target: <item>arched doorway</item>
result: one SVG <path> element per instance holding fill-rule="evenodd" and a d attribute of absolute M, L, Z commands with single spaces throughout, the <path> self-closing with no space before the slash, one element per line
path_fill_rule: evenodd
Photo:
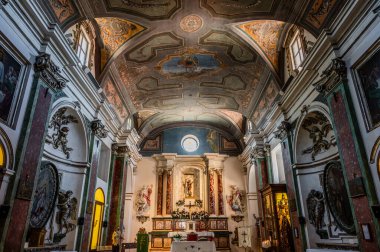
<path fill-rule="evenodd" d="M 95 193 L 95 200 L 93 214 L 93 218 L 91 234 L 91 241 L 90 250 L 92 251 L 96 251 L 97 246 L 99 246 L 101 241 L 102 221 L 103 221 L 104 205 L 105 199 L 103 190 L 100 188 L 98 188 Z"/>

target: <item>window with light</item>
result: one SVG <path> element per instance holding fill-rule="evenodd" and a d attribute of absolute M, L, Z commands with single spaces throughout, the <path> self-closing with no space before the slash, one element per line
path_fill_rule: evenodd
<path fill-rule="evenodd" d="M 301 38 L 298 33 L 297 33 L 295 37 L 290 46 L 291 53 L 292 57 L 293 65 L 293 70 L 295 70 L 299 68 L 304 59 L 304 51 L 303 53 Z"/>
<path fill-rule="evenodd" d="M 82 65 L 87 65 L 87 61 L 89 48 L 89 42 L 87 38 L 86 37 L 83 32 L 82 32 L 80 36 L 79 43 L 78 42 L 77 56 L 78 56 L 80 61 Z"/>
<path fill-rule="evenodd" d="M 199 147 L 199 141 L 197 137 L 193 135 L 187 135 L 182 138 L 181 143 L 182 148 L 187 152 L 192 152 L 196 151 Z"/>

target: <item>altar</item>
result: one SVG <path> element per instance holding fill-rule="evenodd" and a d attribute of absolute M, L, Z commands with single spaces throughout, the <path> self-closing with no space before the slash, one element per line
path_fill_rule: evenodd
<path fill-rule="evenodd" d="M 216 247 L 214 242 L 212 241 L 175 241 L 173 242 L 172 242 L 170 251 L 173 252 L 200 252 L 198 251 L 207 252 L 216 252 Z"/>

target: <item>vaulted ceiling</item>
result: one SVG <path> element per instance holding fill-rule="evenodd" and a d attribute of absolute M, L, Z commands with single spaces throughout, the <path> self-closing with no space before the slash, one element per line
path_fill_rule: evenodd
<path fill-rule="evenodd" d="M 49 0 L 52 11 L 64 29 L 85 18 L 91 20 L 96 25 L 103 47 L 101 58 L 102 72 L 100 79 L 104 92 L 121 120 L 134 113 L 139 131 L 144 135 L 160 127 L 175 123 L 187 123 L 208 124 L 227 130 L 237 138 L 242 137 L 245 117 L 257 125 L 262 122 L 283 88 L 282 72 L 281 43 L 290 24 L 302 26 L 315 36 L 332 20 L 338 7 L 344 1 L 336 0 L 148 0 L 81 0 L 76 3 L 72 1 Z"/>

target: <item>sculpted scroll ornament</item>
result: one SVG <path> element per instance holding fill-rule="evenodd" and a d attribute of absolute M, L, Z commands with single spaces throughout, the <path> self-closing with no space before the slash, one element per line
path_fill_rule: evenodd
<path fill-rule="evenodd" d="M 90 126 L 93 133 L 100 138 L 104 138 L 108 136 L 107 135 L 108 131 L 105 128 L 104 124 L 99 119 L 91 122 Z"/>
<path fill-rule="evenodd" d="M 63 107 L 58 110 L 53 116 L 49 124 L 48 128 L 53 128 L 53 132 L 54 131 L 52 135 L 47 135 L 45 142 L 49 144 L 52 144 L 53 148 L 56 149 L 60 148 L 63 153 L 65 154 L 67 159 L 71 158 L 70 157 L 70 153 L 73 149 L 67 146 L 68 142 L 67 138 L 69 131 L 69 127 L 63 125 L 67 125 L 70 123 L 78 123 L 78 121 L 74 116 L 70 115 L 65 115 L 67 108 Z"/>
<path fill-rule="evenodd" d="M 61 71 L 58 66 L 55 65 L 50 58 L 49 54 L 44 53 L 38 56 L 34 65 L 35 72 L 40 73 L 41 76 L 44 81 L 50 86 L 55 89 L 63 89 L 66 85 L 67 80 L 61 76 Z"/>

